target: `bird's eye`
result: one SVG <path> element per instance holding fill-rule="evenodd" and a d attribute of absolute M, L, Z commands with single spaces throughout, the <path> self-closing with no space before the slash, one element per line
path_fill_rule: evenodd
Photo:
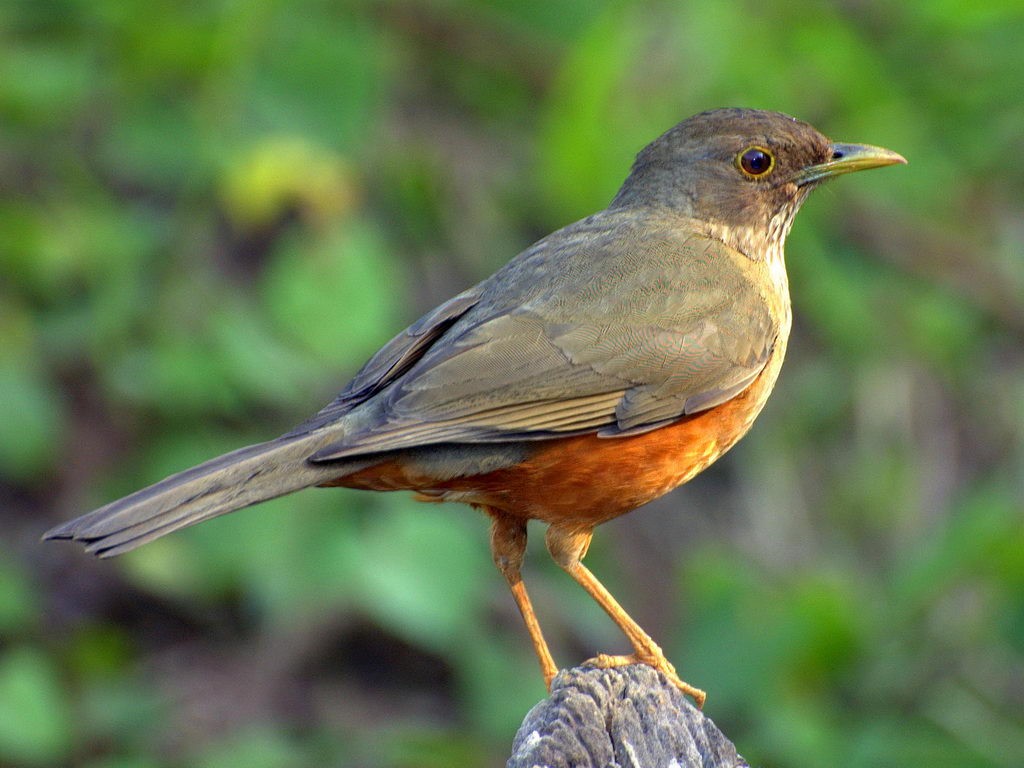
<path fill-rule="evenodd" d="M 774 156 L 767 149 L 757 146 L 751 146 L 740 153 L 736 159 L 736 165 L 745 175 L 751 178 L 759 178 L 768 174 L 774 167 L 775 163 Z"/>

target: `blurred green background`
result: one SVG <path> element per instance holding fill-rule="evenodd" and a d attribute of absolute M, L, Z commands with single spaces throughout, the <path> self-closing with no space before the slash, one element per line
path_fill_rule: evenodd
<path fill-rule="evenodd" d="M 575 0 L 274 2 L 237 1 L 14 0 L 0 11 L 0 765 L 104 768 L 502 765 L 521 717 L 545 693 L 524 629 L 487 552 L 487 523 L 468 508 L 418 505 L 407 496 L 312 490 L 175 535 L 115 561 L 97 562 L 70 546 L 38 543 L 43 529 L 217 453 L 279 434 L 324 404 L 376 347 L 427 309 L 484 276 L 538 237 L 606 205 L 641 147 L 680 119 L 708 107 L 740 105 L 789 111 L 839 139 L 886 145 L 908 156 L 911 165 L 844 179 L 811 197 L 787 246 L 796 319 L 786 367 L 759 424 L 735 451 L 683 490 L 599 530 L 588 563 L 668 652 L 684 677 L 710 691 L 706 710 L 755 766 L 1021 766 L 1024 762 L 1024 16 L 1020 2 L 618 2 Z M 559 663 L 570 666 L 599 651 L 625 651 L 625 642 L 587 597 L 547 560 L 536 528 L 525 575 Z"/>

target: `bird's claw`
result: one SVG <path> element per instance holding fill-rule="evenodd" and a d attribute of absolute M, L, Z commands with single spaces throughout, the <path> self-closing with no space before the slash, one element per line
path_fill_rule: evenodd
<path fill-rule="evenodd" d="M 694 699 L 698 709 L 702 709 L 706 699 L 706 692 L 687 683 L 678 676 L 674 667 L 660 651 L 659 653 L 618 655 L 600 654 L 585 663 L 598 668 L 605 669 L 615 668 L 635 664 L 643 664 L 651 667 L 665 675 L 669 682 L 685 694 Z"/>

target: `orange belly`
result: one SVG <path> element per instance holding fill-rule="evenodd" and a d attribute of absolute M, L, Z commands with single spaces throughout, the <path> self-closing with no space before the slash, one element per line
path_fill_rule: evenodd
<path fill-rule="evenodd" d="M 478 475 L 439 481 L 412 472 L 397 458 L 341 478 L 332 484 L 374 490 L 415 490 L 432 500 L 459 501 L 500 511 L 510 516 L 588 529 L 645 504 L 693 478 L 730 448 L 747 432 L 772 390 L 782 357 L 778 354 L 751 386 L 726 403 L 646 433 L 618 438 L 601 438 L 591 434 L 533 442 L 526 460 L 514 466 Z"/>

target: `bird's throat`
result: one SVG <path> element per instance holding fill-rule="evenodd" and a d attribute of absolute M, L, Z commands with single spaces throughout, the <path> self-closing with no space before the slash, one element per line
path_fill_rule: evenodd
<path fill-rule="evenodd" d="M 767 223 L 754 226 L 733 226 L 713 221 L 703 222 L 707 235 L 721 241 L 754 262 L 764 263 L 776 295 L 788 305 L 789 290 L 784 253 L 784 244 L 794 218 L 795 211 L 787 208 L 779 211 Z"/>

